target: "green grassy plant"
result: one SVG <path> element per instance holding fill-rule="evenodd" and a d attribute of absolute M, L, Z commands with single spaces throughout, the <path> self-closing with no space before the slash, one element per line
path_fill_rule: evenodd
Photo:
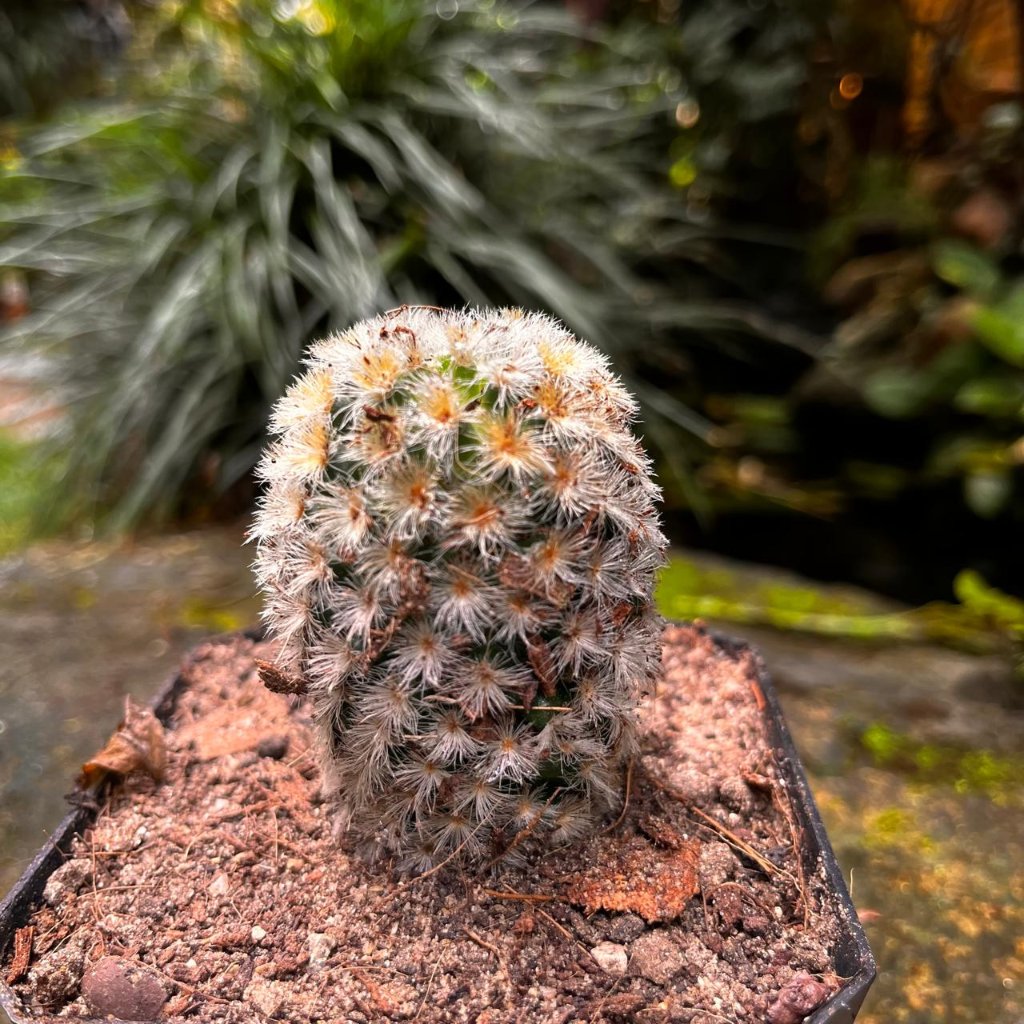
<path fill-rule="evenodd" d="M 549 310 L 614 357 L 650 411 L 649 433 L 685 485 L 685 437 L 707 439 L 709 424 L 673 396 L 641 380 L 637 364 L 672 354 L 680 337 L 772 333 L 768 318 L 712 299 L 694 268 L 714 274 L 708 245 L 718 229 L 683 204 L 669 174 L 674 114 L 686 91 L 672 64 L 673 36 L 645 23 L 585 26 L 557 7 L 486 0 L 447 6 L 415 0 L 313 0 L 288 6 L 257 0 L 232 6 L 189 2 L 162 9 L 112 100 L 64 112 L 59 124 L 21 134 L 0 185 L 0 264 L 28 273 L 35 312 L 3 333 L 0 344 L 46 349 L 71 415 L 63 437 L 71 469 L 61 497 L 83 516 L 110 510 L 114 527 L 180 511 L 197 488 L 224 489 L 245 478 L 261 445 L 268 407 L 291 374 L 309 336 L 403 302 L 514 304 Z"/>
<path fill-rule="evenodd" d="M 22 548 L 30 541 L 46 533 L 54 525 L 46 511 L 46 500 L 60 475 L 57 461 L 38 443 L 23 440 L 0 428 L 0 557 L 10 554 Z"/>

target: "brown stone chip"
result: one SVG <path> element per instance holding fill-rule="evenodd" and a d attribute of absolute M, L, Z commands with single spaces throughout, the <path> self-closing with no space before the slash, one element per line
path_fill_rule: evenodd
<path fill-rule="evenodd" d="M 85 965 L 85 938 L 77 935 L 63 946 L 59 946 L 40 958 L 28 973 L 28 984 L 38 1005 L 45 1008 L 56 1008 L 74 997 L 77 993 Z"/>
<path fill-rule="evenodd" d="M 800 972 L 793 977 L 780 991 L 770 1008 L 767 1019 L 769 1024 L 798 1024 L 810 1013 L 823 1003 L 830 993 L 829 987 L 805 972 Z"/>
<path fill-rule="evenodd" d="M 271 663 L 260 659 L 256 659 L 257 672 L 260 679 L 269 691 L 276 693 L 301 695 L 307 691 L 309 681 L 301 677 L 292 677 L 282 671 Z"/>
<path fill-rule="evenodd" d="M 159 976 L 154 971 L 138 962 L 115 956 L 108 956 L 102 958 L 87 970 L 82 979 L 82 993 L 89 1007 L 97 1014 L 132 1021 L 151 1021 L 158 1018 L 167 1000 L 167 992 Z"/>

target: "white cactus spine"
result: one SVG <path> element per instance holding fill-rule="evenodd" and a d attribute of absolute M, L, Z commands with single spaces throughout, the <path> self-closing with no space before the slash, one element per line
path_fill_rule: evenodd
<path fill-rule="evenodd" d="M 587 830 L 621 800 L 622 766 L 633 752 L 635 709 L 659 668 L 661 622 L 652 605 L 653 582 L 664 552 L 648 459 L 630 430 L 636 405 L 598 352 L 547 317 L 513 310 L 448 312 L 404 307 L 314 344 L 307 367 L 275 408 L 260 474 L 268 486 L 251 532 L 258 543 L 256 574 L 265 593 L 265 620 L 279 643 L 278 669 L 305 682 L 313 699 L 327 782 L 347 828 L 418 870 L 452 856 L 489 857 L 539 841 L 566 842 Z"/>

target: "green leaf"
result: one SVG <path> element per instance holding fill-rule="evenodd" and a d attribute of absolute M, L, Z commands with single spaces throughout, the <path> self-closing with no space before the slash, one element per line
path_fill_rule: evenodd
<path fill-rule="evenodd" d="M 1024 633 L 1024 601 L 1004 593 L 990 586 L 980 574 L 973 570 L 963 570 L 955 578 L 953 588 L 957 599 L 970 611 L 988 618 L 1019 633 Z"/>
<path fill-rule="evenodd" d="M 983 377 L 969 381 L 962 386 L 954 398 L 954 404 L 960 411 L 986 416 L 1004 418 L 1024 418 L 1024 378 L 1005 375 L 1001 376 Z"/>
<path fill-rule="evenodd" d="M 983 307 L 975 312 L 972 321 L 977 337 L 994 353 L 1007 362 L 1018 367 L 1024 367 L 1024 321 L 1008 314 L 998 307 Z"/>
<path fill-rule="evenodd" d="M 877 371 L 869 376 L 864 386 L 865 399 L 872 408 L 883 415 L 893 418 L 908 418 L 922 411 L 929 399 L 929 383 L 924 374 L 920 372 L 896 367 L 889 367 Z"/>
<path fill-rule="evenodd" d="M 1000 281 L 999 269 L 991 257 L 965 242 L 953 239 L 945 239 L 935 244 L 931 251 L 932 266 L 937 276 L 949 283 L 980 298 L 986 298 L 993 293 Z"/>
<path fill-rule="evenodd" d="M 967 504 L 976 515 L 983 518 L 993 518 L 1004 510 L 1013 493 L 1013 479 L 1009 471 L 996 469 L 982 469 L 967 473 L 964 480 L 964 493 Z"/>

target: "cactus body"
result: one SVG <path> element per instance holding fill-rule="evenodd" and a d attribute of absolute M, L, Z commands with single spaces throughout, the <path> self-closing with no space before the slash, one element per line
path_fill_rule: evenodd
<path fill-rule="evenodd" d="M 629 429 L 636 406 L 599 354 L 549 318 L 516 310 L 456 312 L 404 307 L 313 345 L 306 370 L 276 407 L 260 472 L 267 486 L 252 532 L 258 543 L 256 572 L 265 593 L 265 620 L 280 646 L 277 669 L 307 682 L 319 728 L 325 779 L 344 824 L 360 840 L 418 870 L 448 858 L 487 859 L 538 841 L 566 842 L 585 832 L 622 799 L 622 766 L 633 750 L 636 705 L 658 669 L 661 623 L 652 607 L 653 580 L 664 551 L 647 457 Z"/>

